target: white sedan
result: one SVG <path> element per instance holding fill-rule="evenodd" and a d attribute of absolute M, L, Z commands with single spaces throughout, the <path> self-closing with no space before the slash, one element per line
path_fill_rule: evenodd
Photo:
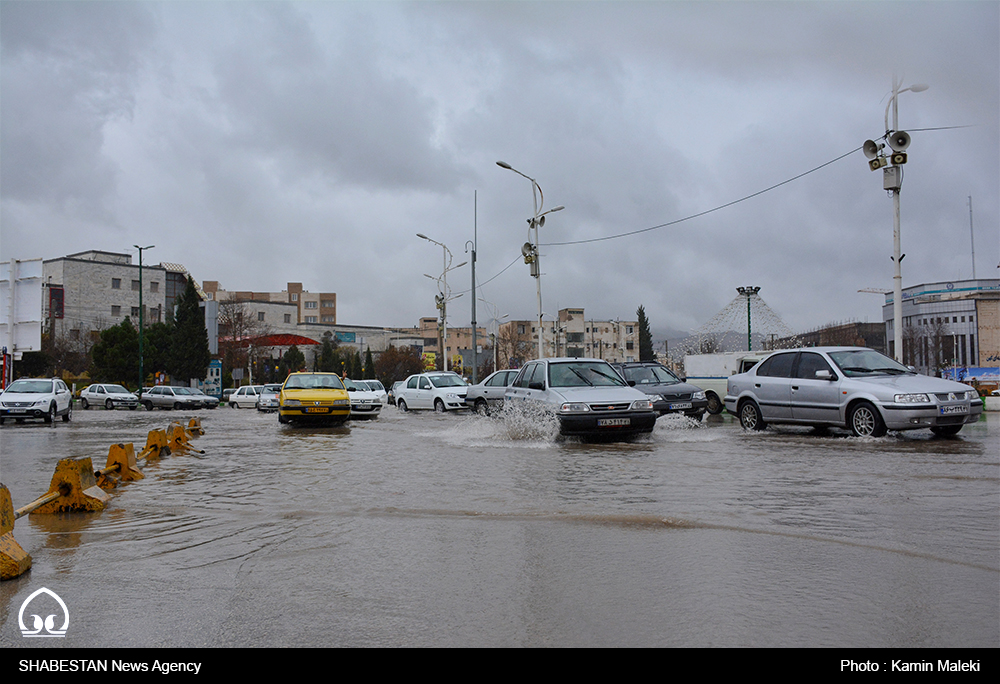
<path fill-rule="evenodd" d="M 109 410 L 120 407 L 126 407 L 134 411 L 139 405 L 139 400 L 136 395 L 128 391 L 125 387 L 115 384 L 93 384 L 80 391 L 81 408 L 87 409 L 93 406 L 103 406 Z"/>

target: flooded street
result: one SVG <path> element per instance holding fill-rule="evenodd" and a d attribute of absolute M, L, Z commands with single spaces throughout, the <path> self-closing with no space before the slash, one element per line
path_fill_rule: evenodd
<path fill-rule="evenodd" d="M 201 413 L 77 410 L 70 424 L 5 425 L 0 432 L 0 476 L 18 508 L 46 492 L 58 458 L 90 455 L 99 469 L 113 442 L 132 441 L 139 452 L 149 431 L 197 414 L 207 434 L 192 441 L 204 454 L 176 454 L 140 466 L 147 478 L 118 487 L 103 513 L 21 517 L 14 538 L 34 558 L 31 572 L 0 585 L 0 646 L 7 647 L 628 646 L 729 647 L 1000 647 L 1000 415 L 991 412 L 950 440 L 923 431 L 866 439 L 794 428 L 745 434 L 731 418 L 713 418 L 697 426 L 683 418 L 661 417 L 652 435 L 628 444 L 590 444 L 556 439 L 553 426 L 528 415 L 501 420 L 465 414 L 399 413 L 389 406 L 378 420 L 339 428 L 280 427 L 274 414 L 222 408 Z M 25 640 L 17 623 L 21 602 L 42 586 L 60 595 L 73 617 L 65 639 Z"/>

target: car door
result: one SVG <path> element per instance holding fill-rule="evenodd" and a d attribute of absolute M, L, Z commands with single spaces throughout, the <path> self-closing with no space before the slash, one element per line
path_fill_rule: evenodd
<path fill-rule="evenodd" d="M 502 404 L 507 386 L 511 377 L 511 371 L 500 371 L 492 376 L 484 385 L 483 390 L 483 395 L 487 402 L 495 406 Z"/>
<path fill-rule="evenodd" d="M 763 417 L 765 421 L 783 421 L 791 420 L 791 377 L 797 352 L 777 353 L 768 358 L 757 367 L 752 383 L 752 390 L 755 395 Z"/>
<path fill-rule="evenodd" d="M 813 352 L 801 352 L 790 385 L 790 398 L 792 417 L 795 421 L 836 424 L 843 422 L 840 409 L 840 381 L 834 370 L 821 354 Z M 826 371 L 830 374 L 828 378 L 816 378 L 817 371 Z"/>

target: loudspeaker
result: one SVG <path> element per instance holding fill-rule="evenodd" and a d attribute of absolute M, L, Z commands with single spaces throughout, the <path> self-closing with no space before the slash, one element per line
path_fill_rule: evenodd
<path fill-rule="evenodd" d="M 866 140 L 863 146 L 863 151 L 865 155 L 869 159 L 875 159 L 882 147 L 882 146 L 878 144 L 872 140 Z"/>
<path fill-rule="evenodd" d="M 898 152 L 903 152 L 910 145 L 911 139 L 909 135 L 904 131 L 896 131 L 888 139 L 888 143 L 892 149 Z"/>

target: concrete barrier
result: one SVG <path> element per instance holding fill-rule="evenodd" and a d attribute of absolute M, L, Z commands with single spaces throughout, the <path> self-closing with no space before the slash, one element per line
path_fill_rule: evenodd
<path fill-rule="evenodd" d="M 135 451 L 132 443 L 121 443 L 110 446 L 109 450 L 106 467 L 95 473 L 98 486 L 105 490 L 116 488 L 120 482 L 144 479 L 144 475 L 137 467 Z"/>
<path fill-rule="evenodd" d="M 60 459 L 57 465 L 48 493 L 29 504 L 15 511 L 15 519 L 27 514 L 44 513 L 57 513 L 83 511 L 99 511 L 105 508 L 111 497 L 98 486 L 90 457 Z"/>
<path fill-rule="evenodd" d="M 7 580 L 15 578 L 27 572 L 31 567 L 32 560 L 30 555 L 17 543 L 13 536 L 13 532 L 15 516 L 9 489 L 4 485 L 0 483 L 0 580 Z"/>

